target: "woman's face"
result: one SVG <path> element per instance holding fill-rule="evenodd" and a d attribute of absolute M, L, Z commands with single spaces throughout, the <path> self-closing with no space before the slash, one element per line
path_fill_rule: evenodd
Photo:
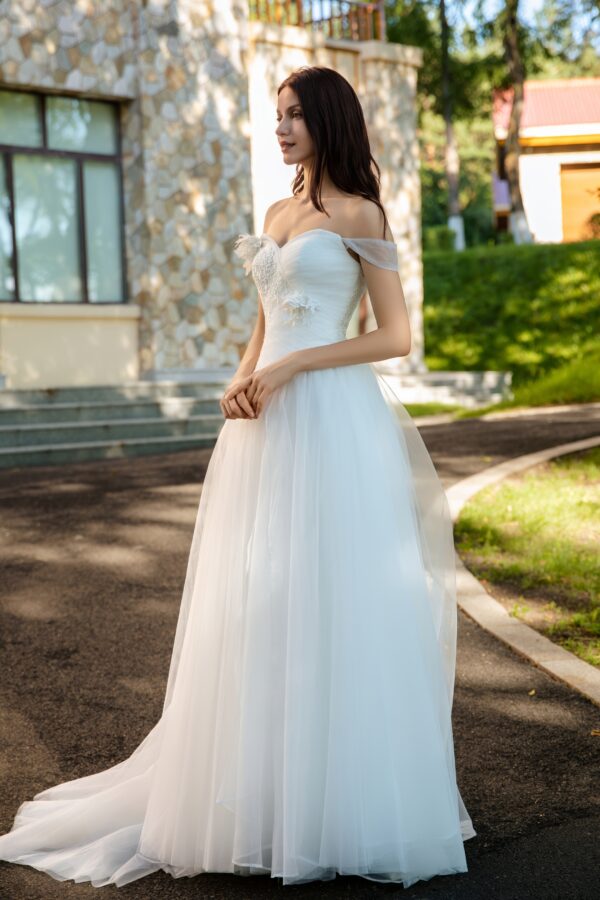
<path fill-rule="evenodd" d="M 291 165 L 302 164 L 313 155 L 313 143 L 307 129 L 298 96 L 291 87 L 287 86 L 279 92 L 276 115 L 278 124 L 275 132 L 281 148 L 284 162 Z"/>

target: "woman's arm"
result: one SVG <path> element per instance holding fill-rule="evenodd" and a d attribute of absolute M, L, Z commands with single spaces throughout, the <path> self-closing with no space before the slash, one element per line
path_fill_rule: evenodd
<path fill-rule="evenodd" d="M 246 395 L 245 383 L 238 388 L 238 383 L 247 376 L 253 374 L 264 341 L 265 331 L 265 319 L 262 299 L 259 292 L 257 319 L 253 331 L 234 375 L 228 385 L 220 401 L 220 405 L 225 418 L 255 418 L 254 410 Z M 267 231 L 272 211 L 275 203 L 268 208 L 265 216 L 263 232 Z"/>
<path fill-rule="evenodd" d="M 262 301 L 259 294 L 258 311 L 257 319 L 253 331 L 237 369 L 232 381 L 238 378 L 249 374 L 253 372 L 263 344 L 265 332 L 265 321 Z"/>
<path fill-rule="evenodd" d="M 409 319 L 405 299 L 398 272 L 377 267 L 361 258 L 362 265 L 373 309 L 378 327 L 371 332 L 337 342 L 303 349 L 291 353 L 287 356 L 295 372 L 339 366 L 371 362 L 407 355 L 411 348 L 411 336 Z"/>
<path fill-rule="evenodd" d="M 381 268 L 359 257 L 364 274 L 371 303 L 378 327 L 370 332 L 334 343 L 304 349 L 290 353 L 287 357 L 295 372 L 339 366 L 372 362 L 408 355 L 411 348 L 411 337 L 409 317 L 400 278 L 397 271 Z M 383 221 L 381 212 L 377 205 L 366 199 L 359 207 L 352 224 L 352 231 L 356 237 L 374 237 L 381 238 Z M 393 236 L 388 226 L 385 239 L 393 241 Z"/>
<path fill-rule="evenodd" d="M 257 319 L 253 331 L 237 369 L 220 400 L 220 405 L 225 418 L 255 418 L 254 410 L 245 392 L 245 383 L 238 388 L 238 384 L 247 376 L 253 373 L 264 341 L 265 325 L 264 311 L 260 294 L 259 294 Z"/>

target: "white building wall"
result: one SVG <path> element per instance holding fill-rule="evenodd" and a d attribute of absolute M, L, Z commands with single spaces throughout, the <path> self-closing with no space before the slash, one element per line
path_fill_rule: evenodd
<path fill-rule="evenodd" d="M 530 229 L 535 242 L 559 242 L 563 240 L 560 168 L 563 163 L 596 163 L 600 166 L 600 151 L 571 151 L 567 152 L 538 153 L 522 154 L 520 158 L 520 181 L 524 207 Z"/>

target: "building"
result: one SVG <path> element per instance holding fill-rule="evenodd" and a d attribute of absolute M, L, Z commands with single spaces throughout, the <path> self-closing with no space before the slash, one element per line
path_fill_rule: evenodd
<path fill-rule="evenodd" d="M 176 0 L 116 0 L 109 4 L 78 0 L 65 4 L 44 0 L 6 0 L 0 27 L 0 382 L 4 390 L 123 384 L 143 380 L 228 379 L 244 351 L 256 317 L 257 292 L 232 249 L 237 233 L 260 230 L 267 205 L 290 192 L 293 171 L 282 163 L 274 131 L 277 84 L 301 63 L 335 67 L 353 83 L 365 108 L 374 155 L 382 168 L 382 193 L 399 247 L 400 271 L 411 314 L 414 340 L 409 370 L 422 371 L 420 196 L 415 93 L 421 50 L 384 42 L 382 4 L 344 4 L 357 14 L 308 23 L 297 16 L 307 6 L 299 1 L 269 5 L 280 12 L 272 22 L 245 0 Z"/>
<path fill-rule="evenodd" d="M 534 242 L 576 241 L 600 237 L 600 78 L 569 79 L 526 81 L 524 87 L 524 101 L 520 131 L 521 153 L 519 167 L 520 184 L 525 213 Z M 512 104 L 512 89 L 494 93 L 493 122 L 497 150 L 496 169 L 493 175 L 493 197 L 495 222 L 498 231 L 506 231 L 510 206 L 509 194 L 504 165 L 504 147 Z"/>

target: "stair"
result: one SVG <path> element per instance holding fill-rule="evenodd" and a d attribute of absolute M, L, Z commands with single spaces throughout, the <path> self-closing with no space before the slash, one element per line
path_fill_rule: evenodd
<path fill-rule="evenodd" d="M 394 363 L 383 361 L 375 364 L 376 369 L 401 399 L 402 404 L 421 403 L 439 403 L 473 408 L 494 404 L 511 396 L 512 371 L 481 370 L 477 371 L 429 371 L 421 373 L 405 372 Z"/>
<path fill-rule="evenodd" d="M 220 374 L 196 381 L 184 380 L 133 382 L 122 386 L 0 391 L 0 468 L 55 464 L 163 453 L 189 449 L 213 447 L 225 420 L 218 404 L 232 373 L 228 373 L 221 379 Z M 495 402 L 508 394 L 511 372 L 429 372 L 416 374 L 404 373 L 384 361 L 375 366 L 405 403 L 442 402 L 474 406 Z"/>
<path fill-rule="evenodd" d="M 220 429 L 225 421 L 218 402 L 228 381 L 200 382 L 138 382 L 116 387 L 93 387 L 0 391 L 0 468 L 36 465 L 46 465 L 143 455 L 214 446 Z"/>

